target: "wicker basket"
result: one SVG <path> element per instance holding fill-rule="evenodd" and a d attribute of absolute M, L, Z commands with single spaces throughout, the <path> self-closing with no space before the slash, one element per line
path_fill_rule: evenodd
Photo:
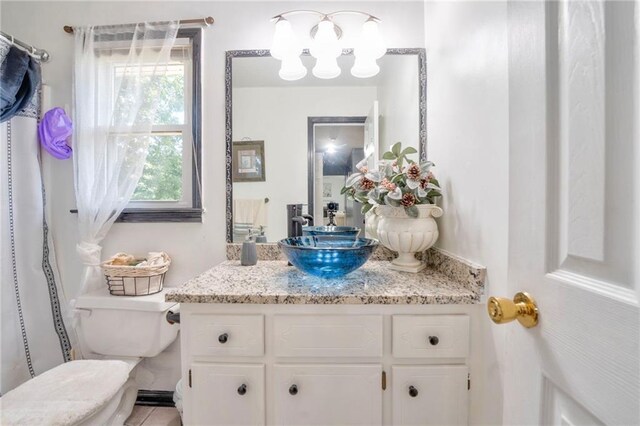
<path fill-rule="evenodd" d="M 163 288 L 164 278 L 171 262 L 170 257 L 165 253 L 161 253 L 164 262 L 159 265 L 145 266 L 113 265 L 114 258 L 102 263 L 101 267 L 106 278 L 108 287 L 111 295 L 122 296 L 137 296 L 148 295 L 160 292 Z M 145 259 L 137 259 L 142 261 Z"/>

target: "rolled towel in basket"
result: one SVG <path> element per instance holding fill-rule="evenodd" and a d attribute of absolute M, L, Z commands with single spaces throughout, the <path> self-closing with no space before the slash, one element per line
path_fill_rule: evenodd
<path fill-rule="evenodd" d="M 117 253 L 111 257 L 110 262 L 113 265 L 130 265 L 135 264 L 136 260 L 135 257 L 129 254 L 120 252 L 121 253 Z"/>
<path fill-rule="evenodd" d="M 139 267 L 159 266 L 166 263 L 168 259 L 168 255 L 164 252 L 148 252 L 147 259 L 134 266 Z"/>

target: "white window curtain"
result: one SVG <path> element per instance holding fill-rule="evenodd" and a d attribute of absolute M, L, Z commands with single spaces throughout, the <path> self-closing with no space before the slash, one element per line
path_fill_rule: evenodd
<path fill-rule="evenodd" d="M 79 236 L 77 251 L 85 266 L 78 295 L 105 286 L 99 265 L 101 260 L 101 243 L 112 225 L 131 199 L 143 171 L 148 151 L 151 127 L 156 115 L 154 98 L 145 92 L 145 82 L 165 73 L 180 24 L 176 21 L 119 26 L 75 27 L 74 108 L 74 126 L 73 149 L 75 194 L 78 212 Z"/>

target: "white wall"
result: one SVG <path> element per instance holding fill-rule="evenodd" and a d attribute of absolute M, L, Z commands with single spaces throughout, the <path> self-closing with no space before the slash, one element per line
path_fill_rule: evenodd
<path fill-rule="evenodd" d="M 425 2 L 425 22 L 427 57 L 427 128 L 428 158 L 436 163 L 435 172 L 444 189 L 442 204 L 445 214 L 439 219 L 440 237 L 437 246 L 487 266 L 488 276 L 485 294 L 507 296 L 506 291 L 508 248 L 508 92 L 507 12 L 506 2 Z M 503 387 L 500 373 L 505 345 L 503 326 L 494 326 L 483 314 L 484 321 L 481 335 L 474 335 L 471 339 L 479 339 L 483 348 L 482 356 L 474 358 L 472 367 L 471 419 L 484 424 L 501 424 Z"/>
<path fill-rule="evenodd" d="M 233 183 L 233 197 L 239 199 L 257 199 L 267 197 L 271 200 L 267 205 L 267 240 L 271 242 L 287 237 L 286 205 L 295 203 L 308 204 L 307 156 L 308 148 L 308 129 L 307 118 L 311 116 L 365 116 L 376 98 L 376 87 L 251 87 L 233 89 L 233 139 L 238 141 L 245 137 L 265 141 L 266 182 Z"/>
<path fill-rule="evenodd" d="M 175 286 L 225 259 L 225 188 L 224 63 L 226 50 L 268 48 L 272 39 L 273 26 L 269 18 L 283 11 L 301 8 L 301 2 L 191 2 L 183 1 L 97 2 L 3 1 L 0 5 L 2 30 L 22 40 L 48 50 L 52 58 L 43 68 L 43 80 L 52 87 L 53 106 L 69 106 L 71 102 L 73 39 L 61 29 L 65 25 L 113 24 L 155 20 L 184 19 L 213 16 L 217 22 L 203 33 L 203 105 L 203 203 L 206 210 L 202 223 L 166 224 L 115 224 L 104 242 L 104 256 L 120 251 L 143 253 L 153 250 L 164 250 L 172 255 L 173 265 L 167 276 L 167 285 Z M 44 167 L 53 236 L 63 283 L 70 295 L 76 295 L 82 266 L 75 251 L 77 240 L 77 220 L 68 210 L 74 207 L 72 161 L 57 161 L 44 154 Z M 423 2 L 336 2 L 304 1 L 304 8 L 326 11 L 349 9 L 365 10 L 383 19 L 381 29 L 390 47 L 424 47 Z M 149 376 L 149 386 L 156 389 L 170 388 L 178 375 L 177 348 L 173 353 L 147 363 L 152 371 L 166 369 L 171 371 Z M 347 19 L 342 24 L 345 31 L 355 30 Z"/>
<path fill-rule="evenodd" d="M 414 55 L 409 56 L 399 56 L 393 57 L 393 61 L 385 61 L 385 65 L 392 65 L 393 71 L 386 69 L 382 72 L 383 76 L 381 83 L 378 87 L 378 93 L 380 121 L 380 129 L 379 156 L 389 150 L 392 145 L 400 141 L 403 147 L 411 146 L 419 150 L 419 101 L 418 58 Z M 418 160 L 417 154 L 410 158 Z"/>

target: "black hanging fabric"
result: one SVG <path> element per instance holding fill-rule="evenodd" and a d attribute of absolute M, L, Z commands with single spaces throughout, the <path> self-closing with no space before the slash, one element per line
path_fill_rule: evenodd
<path fill-rule="evenodd" d="M 0 122 L 4 122 L 8 120 L 27 106 L 35 93 L 40 79 L 40 65 L 38 61 L 32 57 L 26 52 L 12 45 L 9 49 L 1 49 L 0 51 L 5 53 L 4 57 L 0 58 L 1 62 L 0 67 Z"/>

